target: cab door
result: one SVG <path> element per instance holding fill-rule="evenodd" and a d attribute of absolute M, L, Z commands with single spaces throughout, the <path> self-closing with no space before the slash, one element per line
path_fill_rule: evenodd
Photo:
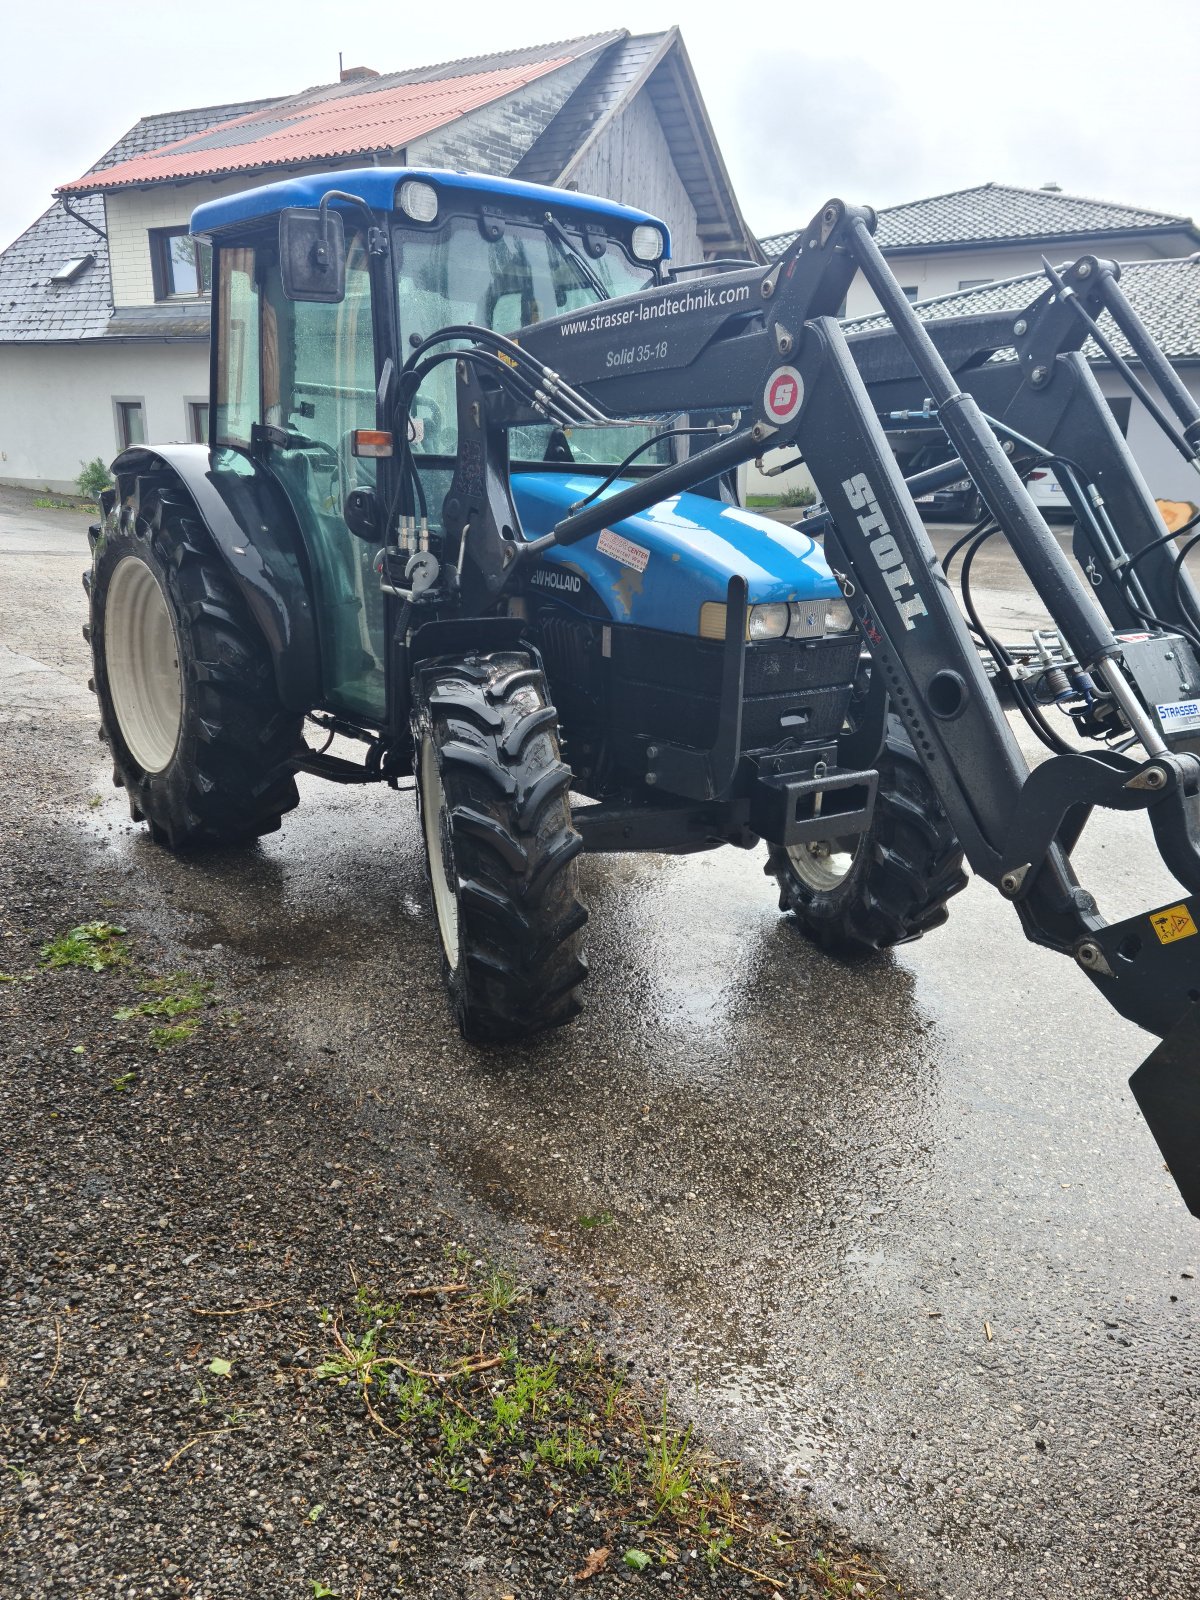
<path fill-rule="evenodd" d="M 375 487 L 376 462 L 353 456 L 354 430 L 376 428 L 376 363 L 369 259 L 363 235 L 347 231 L 346 294 L 341 302 L 292 301 L 284 295 L 277 260 L 265 269 L 262 299 L 262 404 L 270 467 L 287 494 L 301 528 L 310 558 L 326 708 L 381 724 L 386 715 L 384 600 L 372 565 L 374 548 L 351 534 L 344 519 L 344 502 L 353 487 Z"/>

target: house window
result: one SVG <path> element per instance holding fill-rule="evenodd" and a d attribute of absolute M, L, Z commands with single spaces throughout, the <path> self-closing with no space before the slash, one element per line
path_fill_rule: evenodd
<path fill-rule="evenodd" d="M 188 438 L 192 442 L 206 445 L 209 441 L 209 405 L 207 400 L 189 400 L 185 402 L 187 416 Z"/>
<path fill-rule="evenodd" d="M 960 291 L 968 290 L 985 285 L 994 280 L 987 278 L 970 278 L 963 280 L 959 280 L 958 287 Z"/>
<path fill-rule="evenodd" d="M 199 298 L 209 294 L 211 278 L 211 246 L 191 237 L 186 227 L 150 230 L 150 242 L 156 301 L 174 298 Z"/>
<path fill-rule="evenodd" d="M 918 301 L 920 292 L 918 286 L 902 286 L 902 294 L 911 302 Z"/>
<path fill-rule="evenodd" d="M 118 447 L 122 450 L 146 443 L 144 403 L 141 399 L 114 399 L 114 407 Z"/>

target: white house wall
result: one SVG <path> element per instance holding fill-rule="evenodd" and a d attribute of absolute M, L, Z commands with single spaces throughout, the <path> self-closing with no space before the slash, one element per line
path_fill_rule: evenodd
<path fill-rule="evenodd" d="M 187 401 L 208 399 L 208 357 L 205 345 L 96 344 L 43 346 L 5 346 L 0 349 L 0 481 L 54 492 L 73 491 L 82 464 L 99 456 L 109 463 L 118 452 L 114 399 L 129 399 L 143 402 L 147 441 L 161 443 L 188 439 Z"/>
<path fill-rule="evenodd" d="M 572 171 L 570 181 L 584 194 L 593 194 L 648 211 L 668 223 L 672 233 L 672 259 L 684 265 L 704 258 L 695 210 L 679 175 L 647 91 L 643 91 L 600 135 Z"/>
<path fill-rule="evenodd" d="M 1141 472 L 1155 498 L 1200 503 L 1200 478 L 1168 441 L 1138 399 L 1131 398 L 1127 440 Z M 1129 397 L 1130 391 L 1117 373 L 1096 373 L 1101 390 L 1107 397 Z M 1176 369 L 1194 399 L 1200 402 L 1200 371 L 1192 366 Z"/>

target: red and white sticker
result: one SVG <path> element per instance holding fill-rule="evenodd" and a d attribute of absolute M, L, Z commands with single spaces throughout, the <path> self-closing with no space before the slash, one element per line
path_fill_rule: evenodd
<path fill-rule="evenodd" d="M 601 533 L 597 541 L 597 549 L 621 564 L 642 573 L 646 568 L 649 558 L 650 551 L 605 528 Z"/>
<path fill-rule="evenodd" d="M 763 402 L 765 414 L 768 420 L 779 427 L 792 421 L 800 410 L 803 399 L 803 381 L 797 369 L 791 366 L 781 366 L 772 373 L 766 385 Z"/>

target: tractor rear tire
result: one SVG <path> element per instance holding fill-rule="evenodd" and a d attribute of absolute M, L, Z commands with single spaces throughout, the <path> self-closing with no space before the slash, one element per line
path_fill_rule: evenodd
<path fill-rule="evenodd" d="M 780 890 L 780 910 L 790 913 L 796 927 L 825 950 L 844 955 L 884 949 L 919 938 L 948 919 L 947 902 L 966 885 L 962 848 L 905 730 L 895 716 L 889 716 L 887 735 L 879 761 L 879 786 L 872 826 L 860 836 L 792 847 L 772 847 L 765 870 L 776 877 Z"/>
<path fill-rule="evenodd" d="M 544 676 L 527 652 L 507 651 L 434 662 L 419 668 L 415 687 L 413 732 L 418 798 L 432 902 L 442 947 L 443 973 L 455 1019 L 465 1039 L 478 1043 L 513 1041 L 568 1022 L 580 1010 L 577 987 L 587 974 L 581 935 L 588 914 L 578 898 L 577 857 L 584 843 L 572 824 L 567 792 L 572 772 L 560 759 L 556 709 L 550 704 Z"/>
<path fill-rule="evenodd" d="M 302 715 L 285 709 L 279 700 L 269 650 L 232 583 L 192 503 L 179 488 L 161 487 L 144 490 L 137 513 L 127 506 L 110 514 L 104 526 L 91 530 L 94 564 L 83 580 L 90 597 L 90 638 L 103 741 L 111 748 L 114 784 L 127 790 L 132 819 L 146 822 L 154 840 L 173 850 L 246 843 L 279 828 L 282 816 L 299 802 L 291 759 L 301 742 Z"/>

